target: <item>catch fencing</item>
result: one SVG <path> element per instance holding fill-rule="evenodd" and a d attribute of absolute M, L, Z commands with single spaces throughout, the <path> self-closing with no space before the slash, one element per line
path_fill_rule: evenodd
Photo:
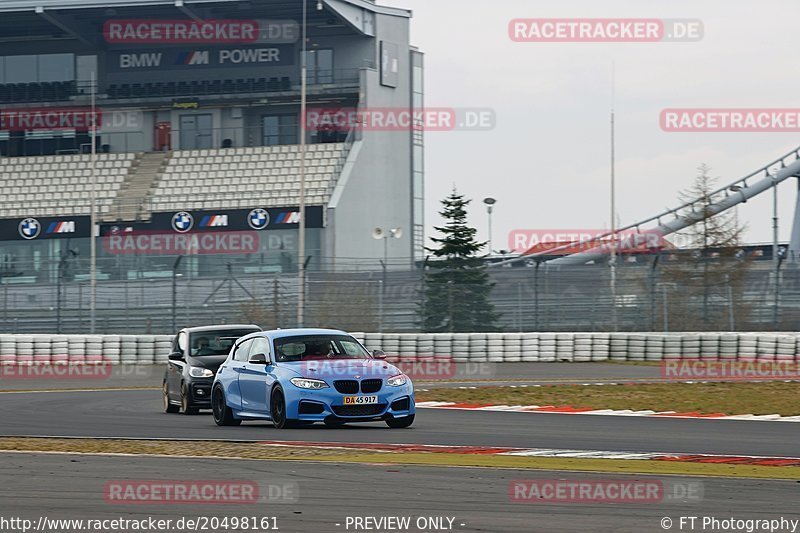
<path fill-rule="evenodd" d="M 369 350 L 382 349 L 393 362 L 425 358 L 438 358 L 458 362 L 579 362 L 602 361 L 659 361 L 667 359 L 718 360 L 800 361 L 800 333 L 750 332 L 699 332 L 666 334 L 573 332 L 568 333 L 539 332 L 535 333 L 457 333 L 425 334 L 353 333 Z M 102 362 L 116 364 L 141 364 L 164 363 L 171 350 L 172 335 L 0 335 L 0 364 L 36 364 Z"/>
<path fill-rule="evenodd" d="M 704 283 L 702 268 L 667 276 L 666 260 L 655 265 L 625 262 L 617 271 L 616 296 L 611 295 L 608 265 L 551 268 L 546 265 L 489 269 L 494 285 L 489 299 L 500 316 L 493 330 L 511 332 L 714 331 L 783 331 L 800 329 L 800 263 L 787 264 L 778 272 L 770 261 L 754 262 L 729 280 L 717 272 Z M 298 281 L 297 274 L 256 272 L 254 266 L 221 264 L 197 273 L 182 263 L 181 270 L 173 272 L 168 265 L 139 273 L 153 277 L 101 279 L 97 285 L 95 334 L 111 334 L 121 331 L 144 334 L 170 334 L 182 327 L 225 322 L 255 322 L 268 328 L 297 326 Z M 372 263 L 362 271 L 339 272 L 311 271 L 307 275 L 304 325 L 389 333 L 420 333 L 420 316 L 431 302 L 424 302 L 423 270 L 393 268 L 384 273 Z M 90 332 L 90 288 L 84 264 L 60 269 L 68 275 L 58 277 L 54 271 L 35 276 L 0 276 L 0 334 L 45 333 L 75 334 Z M 467 288 L 453 284 L 458 294 Z"/>

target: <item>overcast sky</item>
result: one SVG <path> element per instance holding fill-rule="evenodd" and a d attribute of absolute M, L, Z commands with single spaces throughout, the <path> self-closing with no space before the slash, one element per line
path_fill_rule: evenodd
<path fill-rule="evenodd" d="M 800 133 L 666 133 L 659 127 L 659 113 L 666 108 L 800 108 L 800 88 L 797 22 L 800 11 L 798 0 L 706 0 L 702 2 L 674 0 L 378 0 L 383 4 L 412 9 L 412 42 L 426 54 L 426 103 L 428 107 L 491 107 L 497 112 L 496 128 L 482 132 L 429 132 L 426 136 L 426 229 L 439 222 L 439 201 L 455 186 L 473 200 L 469 219 L 484 240 L 488 232 L 483 197 L 496 197 L 493 249 L 507 248 L 507 236 L 512 229 L 559 229 L 608 228 L 609 224 L 609 122 L 612 63 L 616 65 L 617 163 L 617 213 L 621 224 L 631 223 L 675 205 L 680 191 L 691 185 L 698 165 L 705 163 L 725 182 L 741 177 L 800 145 Z M 704 22 L 704 37 L 700 42 L 618 43 L 514 43 L 507 34 L 511 18 L 696 18 Z M 738 216 L 748 224 L 747 243 L 772 241 L 772 197 L 765 193 L 740 208 Z M 794 179 L 779 187 L 780 239 L 789 239 L 797 185 Z"/>

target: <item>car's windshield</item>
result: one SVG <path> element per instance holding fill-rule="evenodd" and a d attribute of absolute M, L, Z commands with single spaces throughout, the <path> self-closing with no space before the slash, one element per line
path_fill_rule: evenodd
<path fill-rule="evenodd" d="M 236 339 L 258 330 L 250 329 L 221 329 L 195 332 L 190 335 L 190 354 L 193 356 L 204 356 L 227 355 Z"/>
<path fill-rule="evenodd" d="M 346 335 L 302 335 L 300 336 L 282 337 L 274 341 L 276 358 L 277 362 L 285 362 L 321 359 L 370 359 L 370 354 L 353 338 Z"/>

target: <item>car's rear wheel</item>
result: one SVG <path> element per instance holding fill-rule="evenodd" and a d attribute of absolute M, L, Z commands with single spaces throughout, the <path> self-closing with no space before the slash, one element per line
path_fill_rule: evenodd
<path fill-rule="evenodd" d="M 225 401 L 224 393 L 221 387 L 216 387 L 212 394 L 212 410 L 215 423 L 219 426 L 236 426 L 241 424 L 241 420 L 235 418 L 232 411 Z"/>
<path fill-rule="evenodd" d="M 188 392 L 183 385 L 181 388 L 181 410 L 182 414 L 187 415 L 195 415 L 198 413 L 199 409 L 193 406 L 189 403 Z"/>
<path fill-rule="evenodd" d="M 391 428 L 399 429 L 402 428 L 406 428 L 412 425 L 415 415 L 410 415 L 405 417 L 399 418 L 392 418 L 386 420 L 386 424 Z"/>
<path fill-rule="evenodd" d="M 280 389 L 275 389 L 272 393 L 270 407 L 271 416 L 274 426 L 278 429 L 282 429 L 294 427 L 298 426 L 298 420 L 288 419 L 286 413 L 286 404 L 284 396 Z"/>
<path fill-rule="evenodd" d="M 162 390 L 163 404 L 164 412 L 171 414 L 178 413 L 180 408 L 178 406 L 171 403 L 169 398 L 168 389 L 166 382 L 163 385 Z"/>

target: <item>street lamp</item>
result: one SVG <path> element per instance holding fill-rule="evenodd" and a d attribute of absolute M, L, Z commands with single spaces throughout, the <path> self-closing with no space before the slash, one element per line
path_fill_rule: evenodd
<path fill-rule="evenodd" d="M 497 200 L 491 197 L 483 198 L 483 203 L 487 206 L 488 224 L 488 250 L 490 256 L 492 252 L 492 217 L 493 207 Z"/>
<path fill-rule="evenodd" d="M 298 208 L 300 215 L 298 227 L 298 279 L 297 326 L 302 327 L 305 321 L 306 259 L 306 189 L 306 129 L 305 125 L 307 101 L 307 0 L 302 0 L 302 16 L 301 55 L 301 98 L 300 123 L 299 127 L 300 133 L 300 175 Z"/>
<path fill-rule="evenodd" d="M 382 264 L 382 273 L 381 288 L 379 294 L 379 332 L 383 332 L 383 309 L 384 295 L 387 279 L 388 247 L 388 239 L 393 238 L 398 239 L 402 237 L 402 228 L 393 228 L 387 231 L 379 227 L 375 227 L 372 233 L 372 237 L 377 240 L 382 239 L 384 244 L 384 254 Z"/>

